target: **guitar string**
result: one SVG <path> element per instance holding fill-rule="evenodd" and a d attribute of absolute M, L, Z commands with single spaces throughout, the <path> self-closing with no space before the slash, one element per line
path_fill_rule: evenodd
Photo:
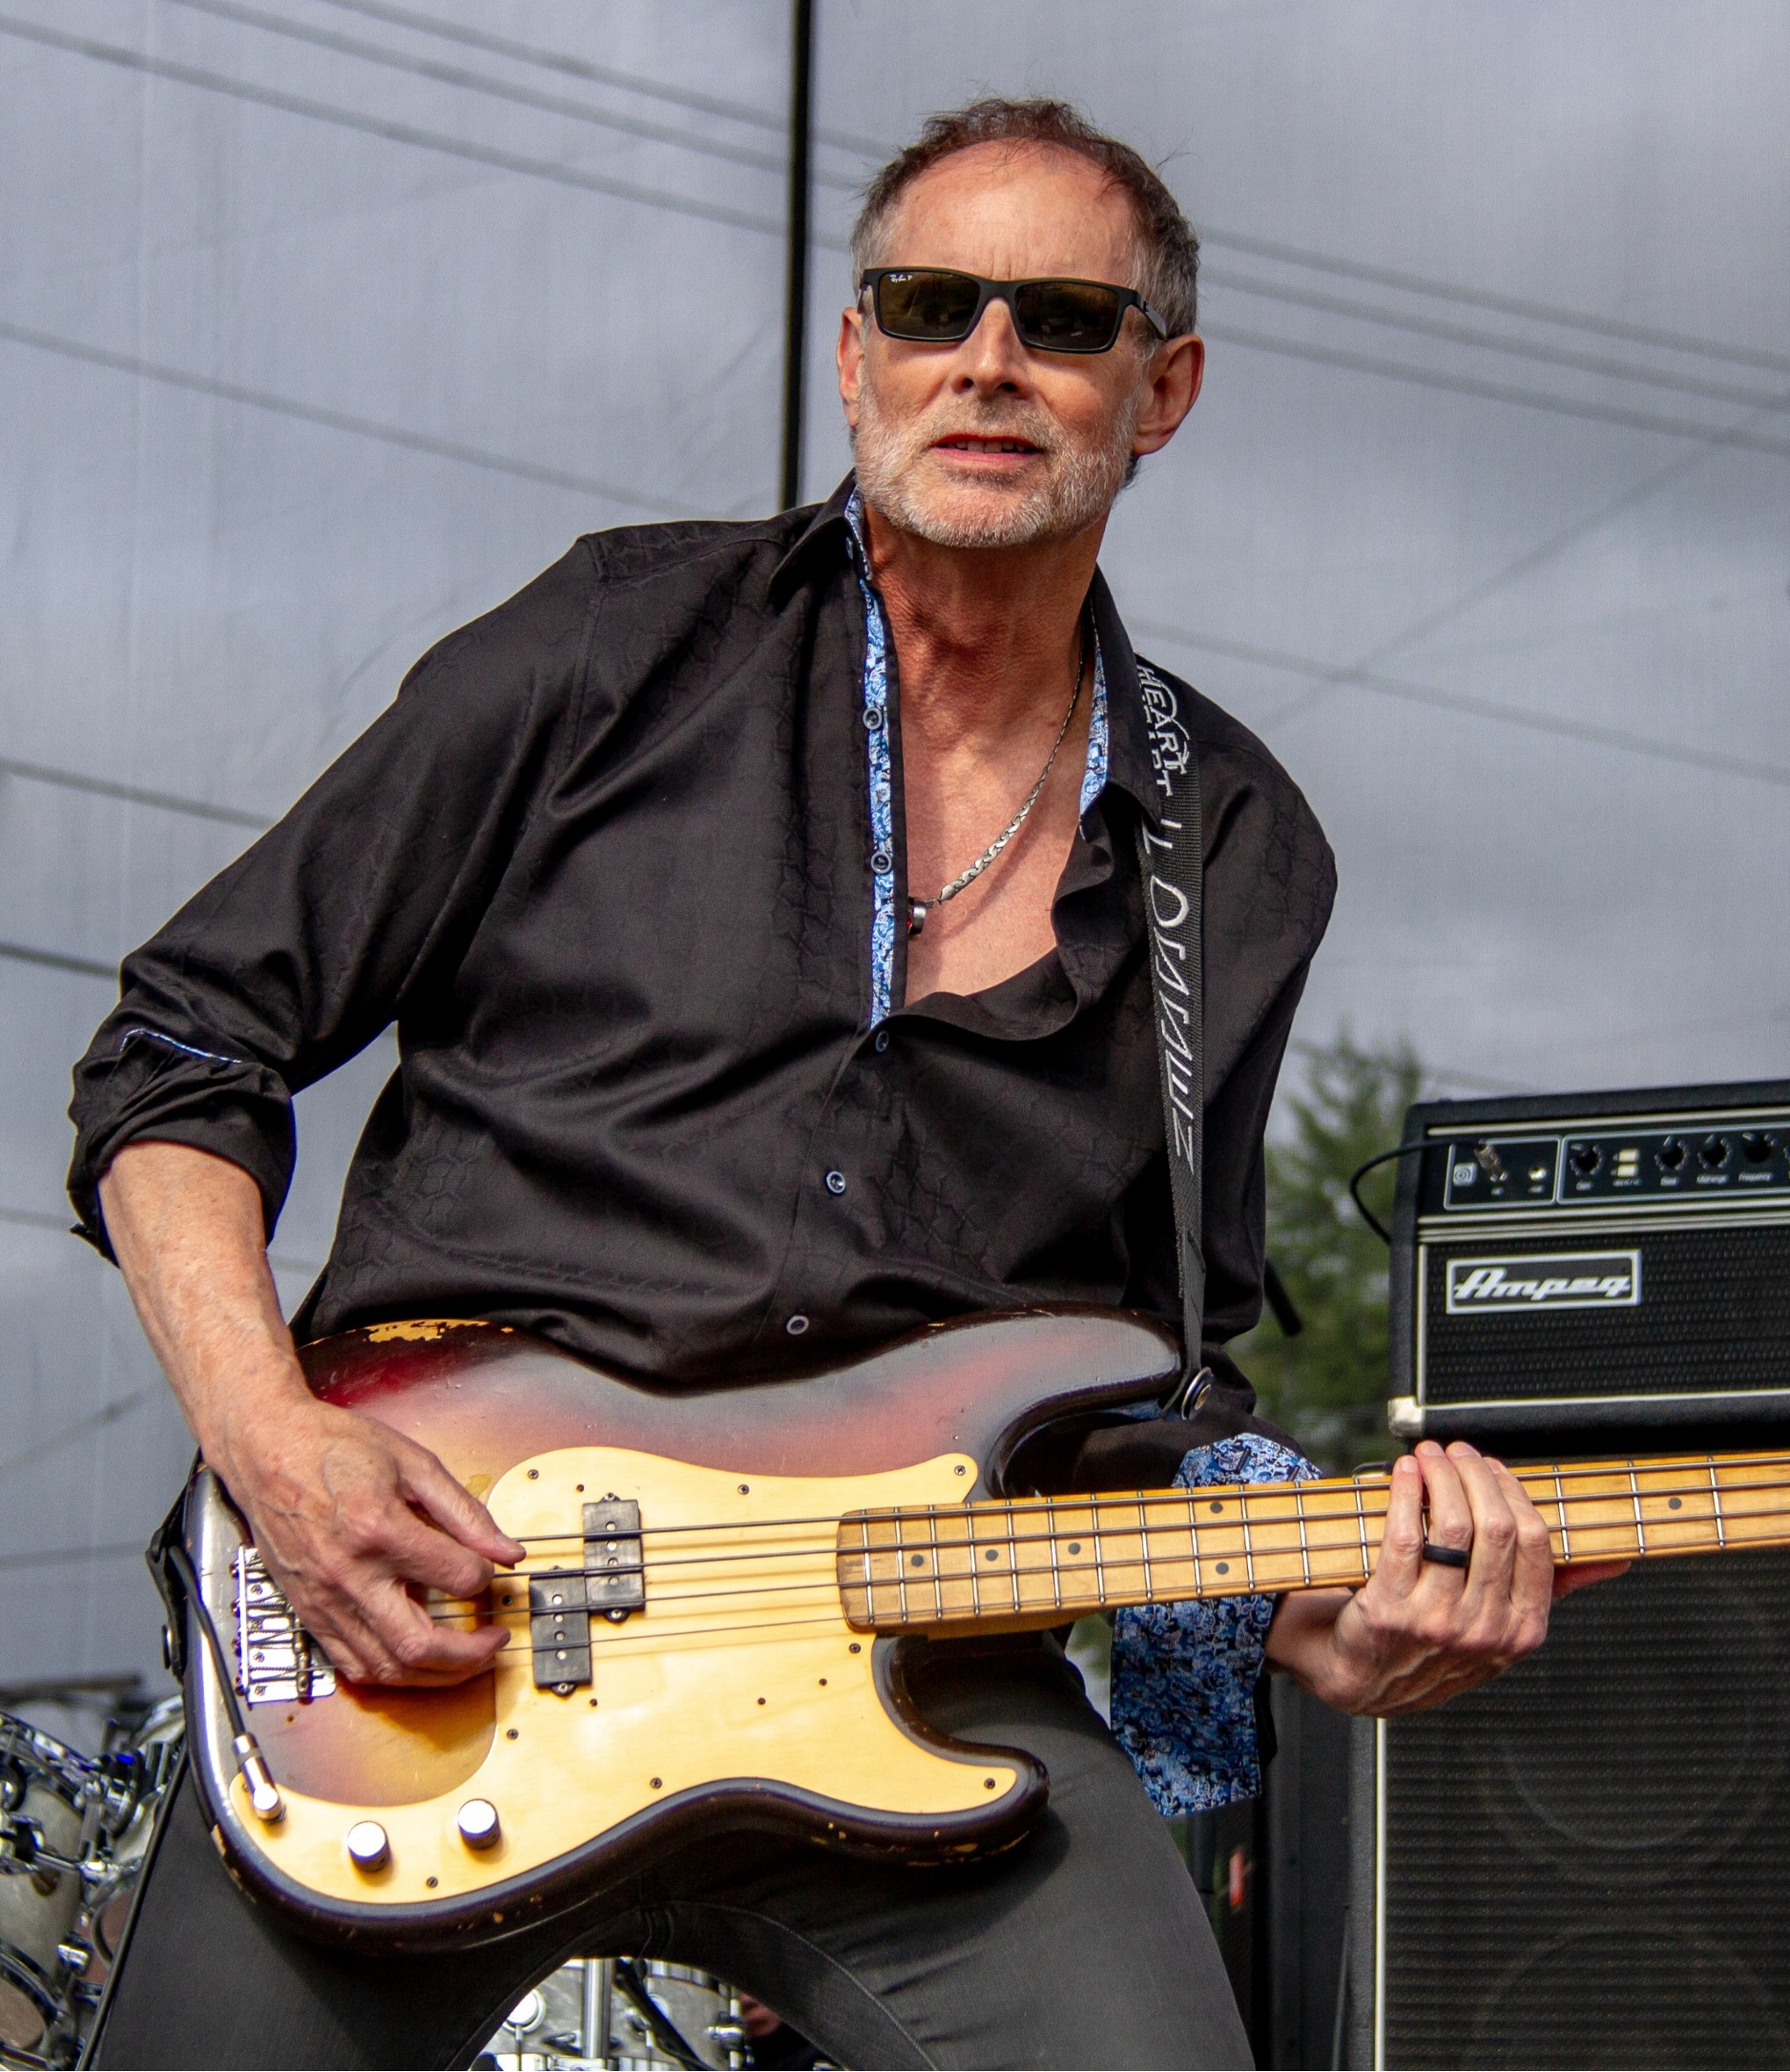
<path fill-rule="evenodd" d="M 1120 1533 L 1135 1536 L 1140 1527 L 1134 1517 L 1125 1526 L 1079 1524 L 1074 1514 L 1094 1511 L 1185 1510 L 1193 1503 L 1223 1504 L 1239 1514 L 1231 1520 L 1198 1520 L 1202 1531 L 1255 1529 L 1385 1517 L 1390 1499 L 1380 1487 L 1310 1483 L 1302 1484 L 1225 1485 L 1166 1495 L 1152 1491 L 1137 1498 L 1113 1496 L 1093 1503 L 1071 1498 L 953 1509 L 932 1514 L 920 1506 L 852 1512 L 799 1523 L 826 1523 L 835 1529 L 827 1538 L 789 1541 L 763 1548 L 728 1546 L 725 1537 L 741 1529 L 733 1525 L 701 1528 L 715 1534 L 723 1551 L 707 1554 L 657 1555 L 648 1557 L 656 1570 L 767 1560 L 829 1549 L 856 1553 L 863 1548 L 837 1549 L 841 1525 L 894 1526 L 899 1537 L 870 1549 L 874 1552 L 1041 1541 Z M 1544 1494 L 1538 1509 L 1558 1512 L 1563 1503 L 1569 1517 L 1588 1505 L 1631 1508 L 1636 1496 L 1649 1503 L 1689 1495 L 1714 1505 L 1707 1472 L 1688 1482 L 1663 1482 L 1656 1473 L 1638 1487 Z M 1716 1491 L 1724 1503 L 1790 1489 L 1790 1478 L 1734 1484 Z M 977 1533 L 973 1523 L 1005 1516 L 1018 1524 L 1034 1517 L 1051 1528 L 1041 1533 Z M 498 1571 L 494 1580 L 591 1571 L 541 1567 Z M 1151 1534 L 1189 1530 L 1187 1519 L 1149 1517 L 1142 1527 Z M 684 1527 L 648 1529 L 621 1538 L 649 1540 Z M 930 1518 L 930 1533 L 917 1536 L 903 1529 Z M 962 1534 L 940 1534 L 938 1527 L 963 1521 L 968 1529 Z M 1655 1521 L 1659 1527 L 1695 1522 L 1695 1514 L 1687 1520 Z M 1608 1529 L 1627 1529 L 1633 1520 L 1609 1521 Z M 1346 1509 L 1333 1501 L 1349 1495 L 1355 1500 Z M 1741 1508 L 1736 1516 L 1771 1514 Z M 1316 1508 L 1319 1498 L 1332 1500 L 1329 1508 Z M 1601 1529 L 1593 1520 L 1583 1529 Z"/>
<path fill-rule="evenodd" d="M 878 1624 L 855 1629 L 846 1624 L 842 1607 L 814 1618 L 757 1620 L 747 1617 L 717 1626 L 691 1628 L 662 1626 L 628 1635 L 624 1629 L 593 1641 L 593 1667 L 615 1660 L 647 1657 L 675 1651 L 686 1642 L 718 1639 L 747 1642 L 766 1632 L 826 1627 L 837 1634 L 842 1629 L 868 1639 L 895 1626 L 920 1628 L 943 1621 L 959 1622 L 978 1616 L 971 1606 L 947 1606 L 942 1614 L 936 1607 L 884 1614 Z M 1075 1604 L 1021 1603 L 1015 1610 L 983 1612 L 982 1616 L 993 1618 L 1077 1611 Z M 1202 1593 L 1216 1598 L 1263 1593 L 1260 1585 L 1243 1580 L 1215 1588 Z M 525 1650 L 520 1649 L 494 1657 L 494 1663 L 521 1669 Z M 1105 1608 L 1093 1593 L 1084 1602 L 1085 1609 Z M 899 1587 L 893 1578 L 876 1587 L 890 1592 Z M 910 1588 L 927 1588 L 928 1579 L 919 1578 Z M 1762 1551 L 1772 1542 L 1750 1542 Z M 1046 1578 L 1050 1570 L 1026 1571 Z M 508 1617 L 526 1616 L 520 1607 Z"/>
<path fill-rule="evenodd" d="M 1071 1542 L 1078 1531 L 1087 1538 L 1125 1541 L 1189 1535 L 1188 1553 L 1151 1549 L 1149 1560 L 1166 1565 L 1236 1560 L 1302 1563 L 1335 1553 L 1358 1551 L 1361 1528 L 1370 1523 L 1384 1526 L 1385 1510 L 1361 1504 L 1351 1512 L 1332 1512 L 1301 1520 L 1297 1514 L 1250 1521 L 1254 1530 L 1304 1526 L 1297 1545 L 1244 1549 L 1233 1546 L 1200 1549 L 1200 1535 L 1242 1534 L 1242 1521 L 1215 1525 L 1209 1520 L 1193 1525 L 1185 1520 L 1151 1522 L 1140 1530 L 1135 1523 L 1122 1532 L 1108 1527 L 1096 1532 L 1072 1525 L 1045 1533 L 982 1534 L 974 1537 L 942 1536 L 936 1532 L 867 1549 L 873 1556 L 936 1556 Z M 1145 1554 L 1132 1555 L 1109 1543 L 1101 1547 L 1093 1563 L 1056 1561 L 1049 1567 L 1002 1569 L 999 1576 L 971 1565 L 951 1573 L 941 1567 L 919 1577 L 899 1575 L 853 1580 L 841 1588 L 922 1588 L 936 1580 L 965 1581 L 973 1577 L 978 1585 L 992 1587 L 1011 1574 L 1037 1577 L 1079 1572 L 1088 1566 L 1142 1567 Z M 1586 1505 L 1629 1507 L 1633 1491 L 1568 1497 L 1564 1525 L 1568 1534 L 1617 1535 L 1617 1543 L 1588 1549 L 1586 1557 L 1622 1558 L 1631 1534 L 1643 1541 L 1649 1521 L 1626 1517 L 1575 1520 L 1574 1514 Z M 645 1565 L 648 1580 L 670 1566 L 737 1565 L 745 1560 L 863 1558 L 866 1549 L 840 1548 L 835 1539 L 772 1549 L 739 1551 L 707 1556 L 649 1560 Z M 659 1590 L 653 1594 L 655 1606 L 663 1606 L 726 1596 L 755 1596 L 784 1590 L 822 1587 L 819 1579 L 790 1584 L 749 1581 L 722 1591 Z M 1790 1517 L 1790 1509 L 1728 1505 L 1720 1522 L 1728 1531 Z M 531 1570 L 504 1572 L 494 1577 L 491 1588 L 559 1575 L 582 1575 L 592 1571 Z M 1683 1520 L 1654 1519 L 1650 1524 L 1656 1534 L 1716 1521 L 1713 1502 L 1707 1515 L 1694 1512 Z M 1335 1539 L 1312 1536 L 1312 1525 L 1341 1525 L 1352 1528 Z M 1742 1486 L 1751 1495 L 1786 1485 L 1751 1484 Z M 1678 1485 L 1700 1498 L 1708 1498 L 1707 1485 Z M 548 1615 L 517 1606 L 509 1608 L 514 1616 Z M 462 1619 L 473 1615 L 466 1611 L 437 1614 L 444 1619 Z M 1672 1492 L 1668 1490 L 1645 1492 L 1652 1500 Z"/>
<path fill-rule="evenodd" d="M 972 1588 L 1011 1590 L 1012 1579 L 1049 1581 L 1108 1570 L 1144 1569 L 1146 1556 L 1108 1546 L 1087 1560 L 1053 1561 L 1050 1565 L 1006 1567 L 997 1573 L 971 1566 L 951 1570 L 937 1565 L 919 1575 L 897 1574 L 857 1577 L 841 1583 L 833 1572 L 788 1582 L 757 1581 L 718 1590 L 658 1590 L 645 1608 L 658 1609 L 733 1597 L 761 1597 L 803 1590 L 834 1592 L 925 1590 L 942 1585 L 971 1584 Z M 1302 1585 L 1306 1577 L 1298 1570 L 1283 1584 L 1259 1575 L 1261 1566 L 1273 1563 L 1303 1564 L 1334 1553 L 1360 1554 L 1359 1530 L 1331 1541 L 1305 1536 L 1298 1546 L 1259 1547 L 1247 1550 L 1232 1546 L 1200 1552 L 1196 1537 L 1186 1524 L 1149 1527 L 1150 1535 L 1190 1534 L 1189 1552 L 1151 1551 L 1148 1566 L 1202 1566 L 1241 1560 L 1246 1564 L 1244 1580 L 1231 1585 L 1194 1584 L 1198 1595 L 1249 1594 L 1275 1582 L 1278 1588 Z M 989 1535 L 973 1542 L 963 1540 L 907 1540 L 899 1546 L 871 1549 L 871 1554 L 917 1556 L 979 1552 L 992 1549 L 1060 1541 L 1068 1534 Z M 1782 1521 L 1790 1528 L 1790 1508 L 1732 1513 L 1722 1520 L 1729 1531 L 1746 1523 Z M 552 1615 L 551 1608 L 511 1606 L 493 1607 L 491 1621 Z M 1624 1541 L 1636 1531 L 1633 1518 L 1569 1529 L 1621 1535 Z M 817 1560 L 839 1557 L 839 1549 L 818 1542 L 790 1554 Z M 1628 1556 L 1626 1544 L 1599 1548 L 1583 1558 L 1620 1559 Z M 430 1615 L 444 1623 L 474 1616 L 473 1610 L 434 1610 Z M 1704 1522 L 1694 1516 L 1686 1520 L 1654 1521 L 1656 1531 Z M 1334 1517 L 1330 1522 L 1383 1522 L 1383 1513 L 1364 1513 L 1354 1521 Z M 648 1563 L 645 1572 L 647 1584 L 661 1563 Z M 522 1571 L 524 1578 L 569 1571 Z M 602 1607 L 565 1607 L 601 1616 Z M 1664 1553 L 1688 1551 L 1681 1545 L 1651 1550 Z M 863 1549 L 846 1549 L 844 1555 L 862 1558 Z M 1612 1503 L 1620 1500 L 1613 1497 L 1583 1500 Z M 437 1599 L 437 1606 L 470 1600 Z M 1209 1534 L 1215 1528 L 1206 1524 L 1197 1529 Z M 1120 1537 L 1139 1538 L 1135 1529 Z M 1329 1579 L 1311 1578 L 1317 1587 Z M 1239 1527 L 1221 1527 L 1235 1534 Z"/>
<path fill-rule="evenodd" d="M 888 1517 L 926 1508 L 895 1505 L 884 1508 L 761 1520 L 718 1520 L 644 1527 L 642 1534 L 623 1533 L 617 1537 L 659 1537 L 694 1534 L 756 1532 L 810 1525 L 838 1526 L 843 1517 Z M 1196 1492 L 1202 1497 L 1238 1497 L 1251 1503 L 1299 1489 L 1308 1502 L 1320 1496 L 1345 1496 L 1389 1490 L 1389 1476 L 1379 1475 L 1358 1478 L 1325 1478 L 1303 1484 L 1216 1484 Z M 1557 1471 L 1563 1479 L 1580 1480 L 1594 1476 L 1620 1478 L 1626 1486 L 1602 1500 L 1627 1499 L 1633 1493 L 1626 1485 L 1630 1472 L 1644 1478 L 1693 1469 L 1706 1478 L 1709 1461 L 1699 1456 L 1681 1456 L 1661 1462 L 1597 1462 L 1563 1466 Z M 1014 1499 L 1014 1506 L 1048 1504 L 1086 1511 L 1133 1506 L 1141 1498 L 1151 1503 L 1179 1503 L 1190 1492 L 1174 1489 Z M 1712 1457 L 1717 1472 L 1752 1466 L 1790 1469 L 1790 1453 L 1774 1452 L 1754 1455 L 1718 1455 Z M 552 1534 L 513 1536 L 524 1545 L 576 1544 L 593 1535 L 569 1530 Z M 1534 1484 L 1552 1489 L 1556 1469 L 1527 1466 L 1509 1471 L 1522 1484 Z M 978 1511 L 998 1508 L 1002 1499 L 964 1507 Z M 1786 1486 L 1775 1482 L 1739 1484 L 1743 1489 Z M 1588 1491 L 1580 1500 L 1599 1500 Z M 1707 1478 L 1697 1485 L 1707 1491 Z"/>

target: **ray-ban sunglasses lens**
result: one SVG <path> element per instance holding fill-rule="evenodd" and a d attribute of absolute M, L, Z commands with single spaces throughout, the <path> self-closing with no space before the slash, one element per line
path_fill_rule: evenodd
<path fill-rule="evenodd" d="M 1105 284 L 1069 279 L 1039 279 L 1011 284 L 984 281 L 967 274 L 940 269 L 883 270 L 866 277 L 872 287 L 878 327 L 889 336 L 917 343 L 956 343 L 971 334 L 989 300 L 998 296 L 1008 303 L 1021 341 L 1031 349 L 1094 353 L 1108 350 L 1115 341 L 1130 295 Z"/>

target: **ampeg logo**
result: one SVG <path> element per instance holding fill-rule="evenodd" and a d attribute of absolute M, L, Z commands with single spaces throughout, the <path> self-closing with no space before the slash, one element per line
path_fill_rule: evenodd
<path fill-rule="evenodd" d="M 1633 1252 L 1450 1260 L 1447 1266 L 1446 1309 L 1450 1316 L 1636 1306 L 1641 1299 L 1640 1253 Z"/>

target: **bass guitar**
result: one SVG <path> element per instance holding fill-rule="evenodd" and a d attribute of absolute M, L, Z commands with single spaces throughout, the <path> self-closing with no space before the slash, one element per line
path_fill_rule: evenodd
<path fill-rule="evenodd" d="M 301 1355 L 314 1390 L 428 1445 L 529 1554 L 476 1602 L 429 1597 L 437 1618 L 507 1625 L 512 1638 L 490 1671 L 451 1689 L 389 1689 L 339 1683 L 265 1569 L 224 1488 L 199 1470 L 167 1555 L 186 1585 L 186 1693 L 193 1774 L 220 1845 L 241 1882 L 310 1934 L 418 1949 L 512 1933 L 683 1837 L 722 1824 L 768 1827 L 918 1860 L 966 1859 L 1017 1841 L 1045 1804 L 1047 1775 L 1024 1751 L 950 1743 L 920 1718 L 903 1686 L 904 1639 L 1059 1626 L 1096 1608 L 1364 1583 L 1375 1563 L 1389 1494 L 1384 1473 L 1314 1482 L 1038 1498 L 1011 1487 L 1022 1443 L 1050 1421 L 1157 1399 L 1178 1372 L 1179 1348 L 1158 1325 L 1111 1310 L 1066 1308 L 969 1318 L 921 1332 L 831 1370 L 747 1388 L 694 1390 L 623 1381 L 531 1336 L 485 1323 L 390 1323 L 320 1342 Z M 1790 1544 L 1790 1455 L 1602 1462 L 1521 1470 L 1563 1563 Z"/>

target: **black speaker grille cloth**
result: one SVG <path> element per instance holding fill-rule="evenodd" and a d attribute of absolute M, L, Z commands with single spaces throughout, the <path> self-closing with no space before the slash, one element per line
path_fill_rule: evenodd
<path fill-rule="evenodd" d="M 1688 1393 L 1790 1386 L 1790 1225 L 1725 1227 L 1713 1220 L 1693 1229 L 1592 1236 L 1563 1232 L 1475 1244 L 1469 1235 L 1432 1246 L 1426 1257 L 1425 1389 L 1427 1402 L 1444 1404 L 1490 1398 L 1521 1401 L 1636 1393 Z M 1445 1266 L 1450 1258 L 1502 1258 L 1632 1249 L 1641 1253 L 1642 1300 L 1635 1307 L 1448 1316 L 1445 1307 Z"/>
<path fill-rule="evenodd" d="M 1442 1708 L 1389 1723 L 1386 1739 L 1385 1979 L 1386 2063 L 1398 2067 L 1686 2067 L 1790 2066 L 1790 1786 L 1785 1758 L 1790 1668 L 1790 1552 L 1649 1562 L 1558 1605 L 1544 1650 L 1506 1677 Z"/>

